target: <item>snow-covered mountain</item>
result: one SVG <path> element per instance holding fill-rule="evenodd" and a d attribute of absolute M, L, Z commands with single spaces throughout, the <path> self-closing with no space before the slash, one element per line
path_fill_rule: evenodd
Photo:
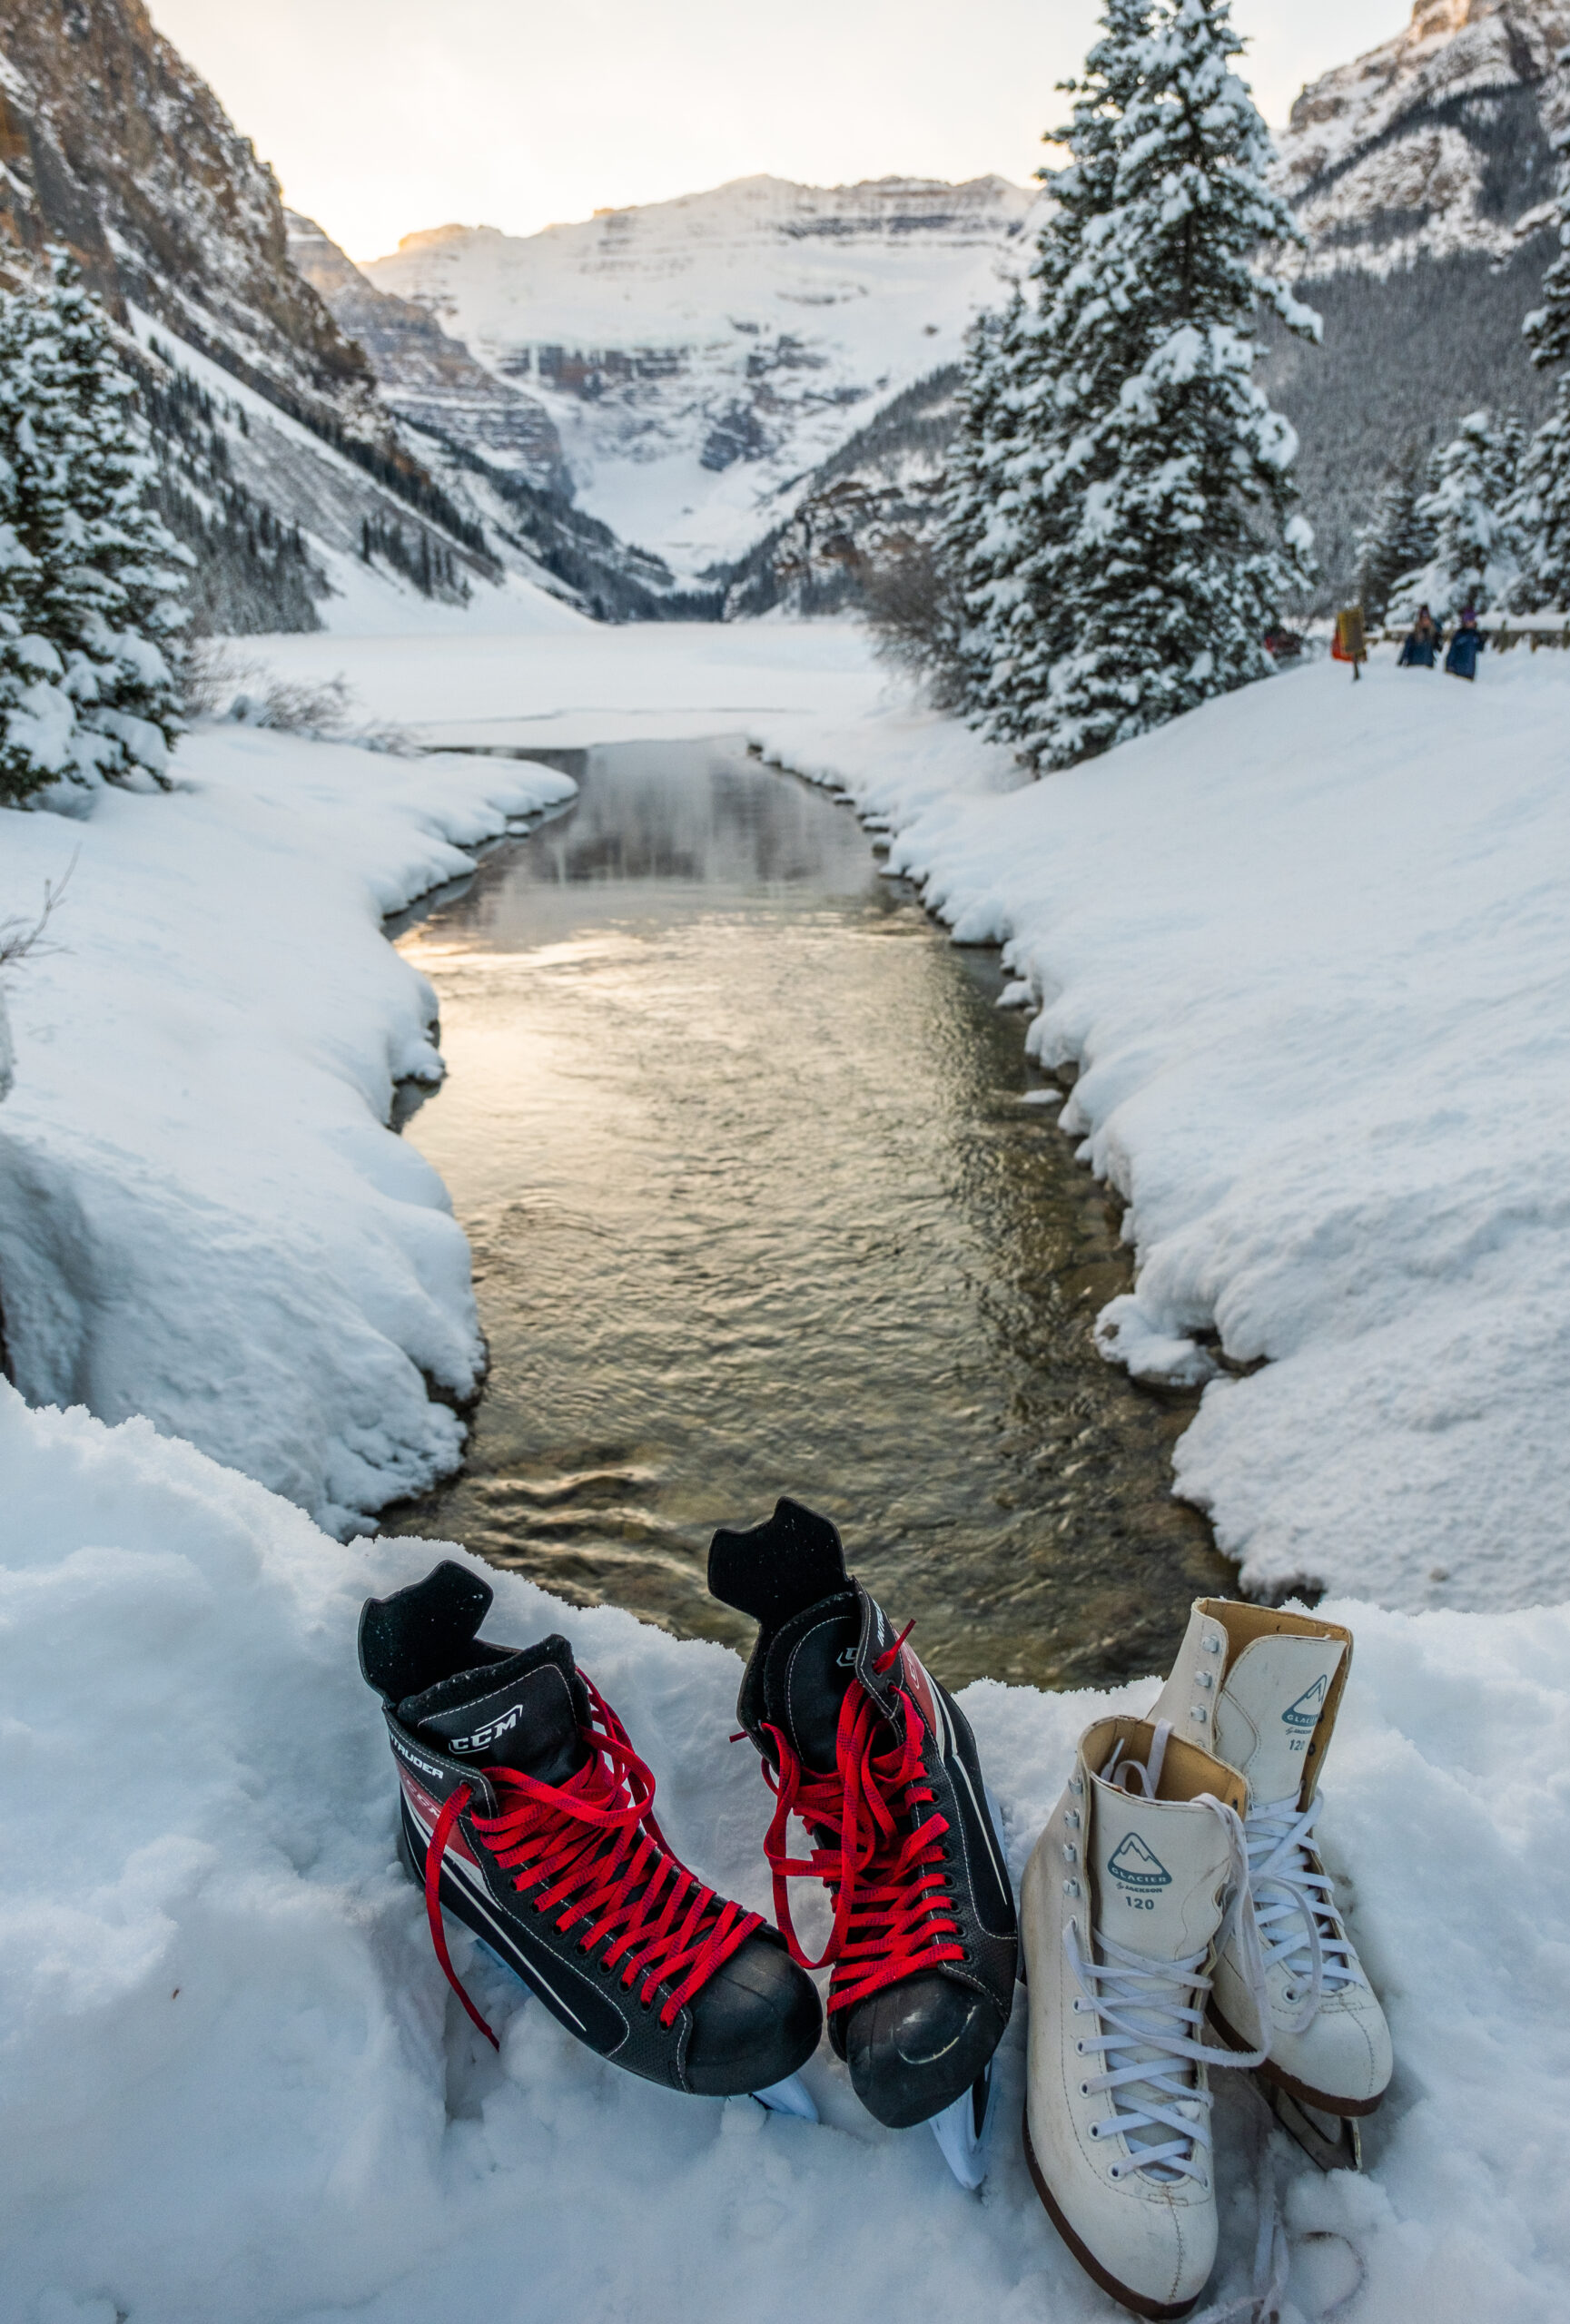
<path fill-rule="evenodd" d="M 1554 167 L 1544 109 L 1544 86 L 1557 54 L 1570 43 L 1568 0 L 1418 0 L 1402 34 L 1306 87 L 1295 103 L 1280 146 L 1283 185 L 1313 241 L 1309 273 L 1321 276 L 1343 268 L 1386 272 L 1417 260 L 1465 253 L 1507 258 L 1539 224 L 1554 186 Z"/>
<path fill-rule="evenodd" d="M 742 555 L 790 509 L 789 487 L 822 464 L 887 400 L 955 358 L 973 309 L 999 297 L 999 269 L 1015 252 L 1033 196 L 997 176 L 957 185 L 902 177 L 824 190 L 759 175 L 664 203 L 609 212 L 527 237 L 454 225 L 412 235 L 364 270 L 377 288 L 422 306 L 499 378 L 538 399 L 554 419 L 581 504 L 689 574 Z"/>
<path fill-rule="evenodd" d="M 289 261 L 327 306 L 340 327 L 368 356 L 387 401 L 411 424 L 446 438 L 550 490 L 561 490 L 566 481 L 559 438 L 550 417 L 537 398 L 527 395 L 479 363 L 465 346 L 447 334 L 427 309 L 376 288 L 315 222 L 286 210 Z"/>
<path fill-rule="evenodd" d="M 370 351 L 359 342 L 360 311 L 344 326 L 292 260 L 278 183 L 201 78 L 155 29 L 142 0 L 0 0 L 0 277 L 15 276 L 56 243 L 69 246 L 127 337 L 159 460 L 163 513 L 196 553 L 195 610 L 201 626 L 239 631 L 387 620 L 399 597 L 418 595 L 458 606 L 497 587 L 532 584 L 600 613 L 658 613 L 675 606 L 669 573 L 570 506 L 552 424 L 536 401 L 503 389 L 418 312 L 402 314 L 357 277 L 360 308 L 376 310 Z M 407 396 L 383 394 L 373 359 L 396 341 Z"/>

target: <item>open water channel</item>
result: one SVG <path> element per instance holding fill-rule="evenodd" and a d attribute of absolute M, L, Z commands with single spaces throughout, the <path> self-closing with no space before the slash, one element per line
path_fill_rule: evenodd
<path fill-rule="evenodd" d="M 1166 1669 L 1193 1595 L 1234 1584 L 1201 1517 L 1170 1497 L 1170 1451 L 1194 1400 L 1139 1387 L 1096 1355 L 1090 1327 L 1100 1306 L 1131 1280 L 1114 1206 L 1056 1125 L 1052 1083 L 1025 1059 L 1022 1017 L 996 1006 L 1003 980 L 993 951 L 957 948 L 879 863 L 874 842 L 845 805 L 726 743 L 624 744 L 558 757 L 582 786 L 568 813 L 487 857 L 461 894 L 439 902 L 398 940 L 439 990 L 447 1080 L 404 1129 L 443 1177 L 470 1241 L 491 1366 L 461 1476 L 392 1521 L 394 1529 L 455 1540 L 578 1603 L 614 1601 L 679 1632 L 749 1644 L 751 1627 L 707 1598 L 703 1576 L 713 1528 L 759 1520 L 786 1491 L 837 1520 L 855 1569 L 949 1685 L 980 1676 L 1071 1687 Z"/>

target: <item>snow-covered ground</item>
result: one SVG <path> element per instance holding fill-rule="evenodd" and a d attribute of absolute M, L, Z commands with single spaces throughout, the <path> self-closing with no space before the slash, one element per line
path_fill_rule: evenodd
<path fill-rule="evenodd" d="M 1213 1380 L 1177 1454 L 1179 1490 L 1206 1507 L 1250 1588 L 1310 1580 L 1405 1607 L 1525 1605 L 1570 1595 L 1570 1439 L 1561 1423 L 1570 1346 L 1570 655 L 1519 650 L 1486 659 L 1475 687 L 1377 658 L 1362 684 L 1327 662 L 1227 697 L 1103 760 L 1002 797 L 985 793 L 1002 763 L 946 721 L 881 717 L 766 734 L 770 753 L 837 781 L 898 829 L 891 862 L 926 882 L 927 900 L 965 940 L 1001 940 L 1038 1013 L 1030 1047 L 1043 1062 L 1083 1065 L 1062 1117 L 1097 1169 L 1129 1197 L 1138 1287 L 1102 1317 L 1104 1343 L 1139 1371 L 1202 1378 L 1215 1364 L 1191 1334 L 1217 1332 L 1229 1364 L 1261 1369 Z"/>
<path fill-rule="evenodd" d="M 103 794 L 83 822 L 46 813 L 0 814 L 0 922 L 35 912 L 47 882 L 70 878 L 50 933 L 58 945 L 7 977 L 16 1084 L 0 1116 L 0 1296 L 15 1377 L 31 1403 L 84 1403 L 108 1420 L 140 1413 L 341 1527 L 451 1471 L 463 1434 L 455 1412 L 428 1397 L 423 1374 L 450 1396 L 471 1392 L 482 1359 L 465 1240 L 430 1167 L 386 1126 L 396 1080 L 439 1076 L 430 990 L 382 939 L 380 916 L 469 865 L 460 847 L 503 831 L 509 820 L 572 793 L 571 782 L 544 767 L 451 754 L 411 760 L 223 724 L 181 745 L 174 796 Z"/>
<path fill-rule="evenodd" d="M 338 1523 L 451 1458 L 456 1427 L 419 1374 L 461 1386 L 476 1356 L 464 1245 L 425 1166 L 381 1127 L 396 1076 L 431 1068 L 426 990 L 382 941 L 378 916 L 462 862 L 456 850 L 565 787 L 542 768 L 448 754 L 414 762 L 222 728 L 185 744 L 174 798 L 104 797 L 88 822 L 4 816 L 0 920 L 29 909 L 81 844 L 54 953 L 9 979 L 18 1071 L 0 1117 L 0 1272 L 19 1375 L 31 1401 L 88 1399 L 118 1427 L 0 1393 L 0 2317 L 7 2324 L 499 2318 L 861 2319 L 874 2303 L 952 2324 L 1106 2318 L 1032 2197 L 1017 2142 L 1022 2001 L 1005 2049 L 1000 2149 L 983 2200 L 960 2193 L 924 2133 L 884 2134 L 858 2112 L 825 2053 L 811 2067 L 823 2127 L 659 2093 L 595 2063 L 481 1963 L 475 1985 L 508 2023 L 499 2062 L 479 2056 L 392 1862 L 392 1787 L 378 1715 L 353 1667 L 357 1603 L 424 1570 L 427 1544 L 332 1541 L 242 1468 Z M 852 632 L 768 623 L 748 630 L 281 641 L 266 650 L 296 673 L 346 670 L 369 713 L 507 746 L 746 729 L 792 763 L 849 786 L 961 937 L 1008 939 L 1041 1056 L 1083 1065 L 1065 1115 L 1130 1197 L 1141 1273 L 1105 1322 L 1109 1344 L 1151 1369 L 1203 1369 L 1209 1325 L 1235 1366 L 1210 1382 L 1179 1467 L 1252 1578 L 1323 1577 L 1359 1644 L 1329 1776 L 1326 1838 L 1397 2036 L 1397 2081 L 1369 2132 L 1368 2176 L 1321 2178 L 1278 2137 L 1265 2148 L 1292 2240 L 1289 2324 L 1556 2324 L 1570 2303 L 1570 1587 L 1566 1587 L 1570 905 L 1569 656 L 1487 656 L 1476 688 L 1377 662 L 1358 686 L 1325 664 L 1244 692 L 1090 766 L 1032 786 L 953 724 L 889 706 Z M 762 1904 L 765 1797 L 750 1752 L 730 1747 L 736 1659 L 499 1578 L 498 1637 L 566 1628 L 656 1766 L 672 1837 L 719 1884 Z M 966 1692 L 1019 1868 L 1100 1699 L 979 1685 Z M 1223 2290 L 1247 2281 L 1262 2126 L 1247 2091 L 1226 2087 Z"/>
<path fill-rule="evenodd" d="M 135 1420 L 110 1432 L 81 1413 L 31 1413 L 0 1384 L 0 1620 L 5 1635 L 0 1832 L 0 2313 L 6 2324 L 427 2323 L 442 2316 L 651 2324 L 860 2324 L 874 2312 L 957 2324 L 1096 2324 L 1115 2312 L 1078 2271 L 1028 2185 L 1018 2133 L 1024 1995 L 1004 2047 L 996 2162 L 982 2200 L 959 2191 L 926 2132 L 886 2133 L 860 2111 L 825 2047 L 807 2071 L 826 2120 L 815 2127 L 643 2085 L 585 2053 L 499 1971 L 454 1950 L 503 2041 L 496 2062 L 446 1994 L 417 1895 L 393 1864 L 393 1780 L 379 1710 L 354 1666 L 358 1602 L 424 1571 L 431 1551 L 404 1539 L 340 1547 L 288 1505 Z M 1282 2199 L 1292 2250 L 1289 2324 L 1559 2324 L 1570 2283 L 1570 1957 L 1561 1937 L 1570 1904 L 1570 1613 L 1410 1617 L 1337 1602 L 1358 1645 L 1330 1768 L 1327 1845 L 1349 1875 L 1358 1940 L 1392 2015 L 1398 2076 L 1368 2135 L 1368 2175 L 1321 2178 L 1228 2077 L 1220 2103 L 1226 2184 L 1221 2291 L 1248 2285 L 1260 2152 Z M 652 1761 L 673 1842 L 721 1886 L 766 1908 L 761 1839 L 769 1806 L 751 1749 L 729 1744 L 740 1661 L 722 1647 L 675 1641 L 616 1610 L 570 1611 L 517 1577 L 497 1575 L 491 1635 L 519 1642 L 563 1627 Z M 1018 1872 L 1100 1699 L 981 1684 L 965 1690 Z"/>

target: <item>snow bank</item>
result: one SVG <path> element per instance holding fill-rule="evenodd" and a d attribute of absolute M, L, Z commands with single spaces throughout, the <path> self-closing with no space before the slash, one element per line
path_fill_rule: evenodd
<path fill-rule="evenodd" d="M 425 1385 L 460 1398 L 473 1390 L 481 1354 L 466 1246 L 438 1177 L 385 1124 L 397 1079 L 439 1077 L 431 989 L 383 940 L 380 916 L 469 866 L 460 851 L 574 789 L 546 767 L 449 755 L 406 759 L 222 726 L 199 733 L 181 746 L 174 796 L 104 795 L 86 822 L 12 812 L 0 817 L 0 921 L 31 915 L 76 858 L 52 933 L 60 949 L 31 958 L 8 979 L 16 1082 L 0 1118 L 0 1297 L 14 1377 L 30 1403 L 84 1403 L 109 1421 L 139 1413 L 298 1502 L 335 1531 L 450 1472 L 460 1453 L 461 1423 Z"/>
<path fill-rule="evenodd" d="M 753 722 L 770 755 L 836 783 L 897 833 L 892 856 L 963 940 L 1001 940 L 1040 1005 L 1030 1044 L 1041 1060 L 1084 1067 L 1061 1117 L 1092 1165 L 1129 1197 L 1138 1290 L 1103 1317 L 1103 1341 L 1147 1372 L 1215 1369 L 1193 1334 L 1212 1331 L 1247 1377 L 1216 1377 L 1176 1455 L 1180 1491 L 1206 1508 L 1250 1589 L 1308 1579 L 1405 1607 L 1521 1605 L 1566 1594 L 1570 1434 L 1562 1423 L 1570 1336 L 1570 773 L 1565 657 L 1521 652 L 1486 660 L 1475 688 L 1377 658 L 1360 684 L 1327 663 L 1241 691 L 1092 763 L 1005 795 L 1007 764 L 953 723 L 881 711 L 845 720 Z"/>
<path fill-rule="evenodd" d="M 8 1685 L 0 1729 L 0 2315 L 7 2324 L 427 2324 L 440 2315 L 857 2324 L 877 2312 L 962 2324 L 1092 2323 L 1111 2312 L 1071 2261 L 1028 2185 L 1018 2139 L 1024 1996 L 1005 2045 L 996 2166 L 982 2201 L 961 2193 L 925 2132 L 885 2133 L 860 2110 L 825 2046 L 807 2072 L 826 2119 L 818 2128 L 642 2086 L 584 2053 L 495 1967 L 454 1949 L 504 2042 L 496 2062 L 446 1994 L 417 1896 L 394 1868 L 393 1782 L 378 1709 L 354 1668 L 358 1603 L 426 1571 L 432 1547 L 401 1539 L 340 1547 L 294 1508 L 137 1420 L 110 1430 L 79 1412 L 33 1412 L 0 1384 L 0 1619 Z M 1337 2315 L 1350 2324 L 1548 2324 L 1565 2314 L 1570 2245 L 1570 1614 L 1411 1617 L 1337 1602 L 1358 1645 L 1331 1768 L 1328 1853 L 1348 1874 L 1358 1943 L 1390 2007 L 1399 2064 L 1391 2097 L 1369 2128 L 1370 2177 L 1322 2179 L 1278 2132 L 1268 2149 L 1293 2244 L 1290 2324 Z M 499 1574 L 491 1634 L 520 1642 L 563 1627 L 651 1758 L 672 1839 L 724 1887 L 764 1905 L 766 1798 L 751 1749 L 728 1744 L 740 1663 L 724 1648 L 676 1641 L 616 1610 L 571 1611 L 518 1578 Z M 1017 1871 L 1057 1794 L 1079 1729 L 1108 1699 L 982 1685 L 966 1689 Z M 1247 2280 L 1262 2108 L 1228 2075 L 1219 2109 L 1229 2181 L 1220 2290 Z"/>

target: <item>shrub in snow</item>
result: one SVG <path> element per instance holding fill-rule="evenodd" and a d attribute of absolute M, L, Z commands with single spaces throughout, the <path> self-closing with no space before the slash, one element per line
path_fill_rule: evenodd
<path fill-rule="evenodd" d="M 1390 609 L 1399 622 L 1410 620 L 1423 602 L 1438 616 L 1451 617 L 1469 605 L 1480 613 L 1506 598 L 1518 575 L 1515 507 L 1525 435 L 1519 420 L 1481 409 L 1462 419 L 1455 438 L 1435 456 L 1428 487 L 1417 500 L 1414 514 L 1428 542 L 1425 559 L 1403 574 L 1390 589 Z"/>
<path fill-rule="evenodd" d="M 1056 202 L 1038 251 L 1039 310 L 1017 333 L 1004 379 L 985 387 L 1002 425 L 977 471 L 997 513 L 969 559 L 966 598 L 993 649 L 975 708 L 989 731 L 1049 767 L 1088 757 L 1269 670 L 1263 637 L 1311 574 L 1309 527 L 1293 512 L 1296 437 L 1254 382 L 1256 302 L 1263 296 L 1293 332 L 1317 339 L 1319 320 L 1274 276 L 1256 271 L 1259 250 L 1303 240 L 1289 210 L 1266 182 L 1272 157 L 1265 127 L 1230 63 L 1241 48 L 1223 0 L 1112 0 L 1062 138 L 1073 158 L 1051 182 Z"/>
<path fill-rule="evenodd" d="M 67 257 L 55 256 L 46 286 L 26 286 L 0 299 L 0 797 L 17 803 L 63 778 L 85 786 L 107 780 L 143 786 L 165 783 L 169 751 L 180 725 L 177 685 L 166 653 L 183 624 L 182 566 L 190 562 L 153 513 L 147 496 L 153 465 L 138 445 L 132 382 L 114 354 L 106 321 Z"/>

